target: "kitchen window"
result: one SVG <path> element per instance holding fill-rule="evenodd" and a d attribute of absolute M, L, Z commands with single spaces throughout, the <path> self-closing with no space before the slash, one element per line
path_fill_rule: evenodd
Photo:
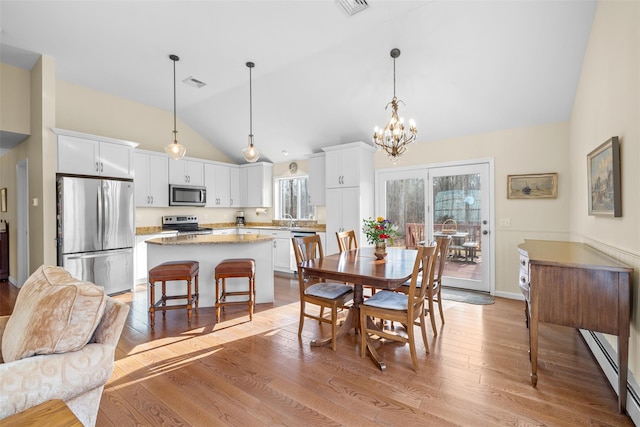
<path fill-rule="evenodd" d="M 315 207 L 310 204 L 308 185 L 308 176 L 298 176 L 294 177 L 275 178 L 275 193 L 276 198 L 275 203 L 276 210 L 275 217 L 280 219 L 289 218 L 289 214 L 294 219 L 312 219 L 315 215 Z"/>

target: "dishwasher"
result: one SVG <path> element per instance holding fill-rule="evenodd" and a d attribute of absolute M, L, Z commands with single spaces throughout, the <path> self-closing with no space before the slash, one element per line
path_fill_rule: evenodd
<path fill-rule="evenodd" d="M 291 236 L 294 237 L 304 237 L 316 235 L 317 233 L 313 231 L 303 231 L 295 230 L 291 232 Z"/>

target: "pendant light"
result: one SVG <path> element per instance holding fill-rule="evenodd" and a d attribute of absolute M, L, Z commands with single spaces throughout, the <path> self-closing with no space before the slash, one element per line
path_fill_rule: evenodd
<path fill-rule="evenodd" d="M 248 138 L 249 145 L 242 150 L 244 158 L 248 162 L 253 163 L 257 161 L 260 155 L 260 152 L 254 145 L 253 139 L 254 137 L 252 130 L 252 90 L 251 73 L 251 69 L 256 65 L 252 62 L 247 62 L 246 65 L 249 69 L 249 79 L 250 83 L 249 87 L 250 101 L 250 132 Z"/>
<path fill-rule="evenodd" d="M 186 147 L 180 144 L 177 140 L 176 119 L 176 62 L 179 61 L 179 57 L 172 54 L 168 56 L 173 62 L 173 76 L 174 74 L 173 83 L 173 115 L 174 119 L 173 138 L 173 142 L 165 146 L 165 152 L 172 158 L 176 160 L 183 158 L 186 152 Z"/>
<path fill-rule="evenodd" d="M 396 70 L 395 63 L 401 52 L 396 48 L 391 50 L 390 55 L 393 59 L 393 98 L 386 106 L 392 105 L 392 115 L 383 129 L 378 129 L 378 126 L 374 130 L 373 141 L 378 147 L 387 152 L 392 161 L 397 161 L 398 157 L 404 153 L 408 145 L 415 141 L 417 130 L 416 123 L 410 119 L 408 131 L 405 127 L 404 119 L 398 117 L 398 104 L 403 102 L 396 97 Z"/>

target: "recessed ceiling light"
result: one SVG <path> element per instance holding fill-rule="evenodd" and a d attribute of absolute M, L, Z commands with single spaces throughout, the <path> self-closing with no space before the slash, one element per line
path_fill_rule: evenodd
<path fill-rule="evenodd" d="M 284 156 L 288 156 L 289 155 L 288 151 L 284 150 L 283 149 L 282 153 Z"/>
<path fill-rule="evenodd" d="M 193 87 L 200 88 L 206 85 L 206 83 L 191 76 L 183 80 L 183 83 Z"/>

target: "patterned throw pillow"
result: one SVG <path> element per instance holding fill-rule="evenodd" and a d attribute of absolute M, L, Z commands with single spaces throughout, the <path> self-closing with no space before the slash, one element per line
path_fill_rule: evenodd
<path fill-rule="evenodd" d="M 103 288 L 91 283 L 80 281 L 74 278 L 61 267 L 42 266 L 29 277 L 20 290 L 12 313 L 5 328 L 2 338 L 2 357 L 5 363 L 36 355 L 64 353 L 81 349 L 89 342 L 104 313 L 106 298 Z"/>

